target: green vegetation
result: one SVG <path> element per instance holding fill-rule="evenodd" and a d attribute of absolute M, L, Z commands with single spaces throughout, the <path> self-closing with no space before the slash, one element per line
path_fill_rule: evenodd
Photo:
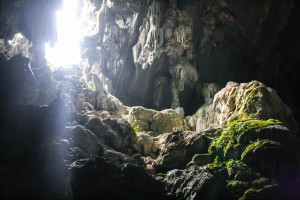
<path fill-rule="evenodd" d="M 251 120 L 235 121 L 231 122 L 224 126 L 219 128 L 220 132 L 221 130 L 221 134 L 219 137 L 215 137 L 209 148 L 209 152 L 212 154 L 219 155 L 224 160 L 225 156 L 229 150 L 239 150 L 244 151 L 242 150 L 246 148 L 245 146 L 240 144 L 239 142 L 242 136 L 249 131 L 255 129 L 261 128 L 270 125 L 280 123 L 277 121 L 272 119 L 270 120 L 261 120 L 249 119 Z"/>
<path fill-rule="evenodd" d="M 133 128 L 135 132 L 139 132 L 139 128 L 140 130 L 139 125 L 137 125 Z"/>
<path fill-rule="evenodd" d="M 239 120 L 250 119 L 256 117 L 258 113 L 256 104 L 254 103 L 259 99 L 263 97 L 262 85 L 258 82 L 256 81 L 252 81 L 245 87 L 240 85 L 239 87 L 235 89 L 234 93 L 230 96 L 230 99 L 234 99 L 235 105 L 235 109 L 233 112 L 234 119 Z"/>
<path fill-rule="evenodd" d="M 241 156 L 242 161 L 246 155 L 250 152 L 254 152 L 253 153 L 259 149 L 265 148 L 265 147 L 273 144 L 275 143 L 269 140 L 257 140 L 257 141 L 247 146 L 247 147 Z"/>

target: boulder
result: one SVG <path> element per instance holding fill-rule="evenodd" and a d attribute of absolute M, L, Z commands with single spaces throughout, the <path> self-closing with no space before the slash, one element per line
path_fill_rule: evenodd
<path fill-rule="evenodd" d="M 139 126 L 139 131 L 153 131 L 159 134 L 172 132 L 173 128 L 178 128 L 179 130 L 183 130 L 183 125 L 181 119 L 176 111 L 172 109 L 168 109 L 160 111 L 156 111 L 151 109 L 147 109 L 143 107 L 139 106 L 134 106 L 136 107 L 131 107 L 129 110 L 129 121 L 133 128 L 134 127 Z"/>
<path fill-rule="evenodd" d="M 140 166 L 126 163 L 119 166 L 113 164 L 104 158 L 98 157 L 94 157 L 94 158 L 79 160 L 71 164 L 71 184 L 74 196 L 74 199 L 87 199 L 91 200 L 102 199 L 109 199 L 113 200 L 122 199 L 129 199 L 136 200 L 143 199 L 147 200 L 158 199 L 166 199 L 166 195 L 164 191 L 163 183 L 154 179 L 154 178 L 146 173 L 144 169 Z"/>
<path fill-rule="evenodd" d="M 96 156 L 99 154 L 99 150 L 101 150 L 101 146 L 96 135 L 85 127 L 81 125 L 77 125 L 77 126 L 72 127 L 72 136 L 70 141 L 71 149 L 73 157 L 72 161 L 79 159 L 87 158 L 91 157 Z"/>
<path fill-rule="evenodd" d="M 198 118 L 196 128 L 197 131 L 201 131 L 213 127 L 217 127 L 226 124 L 235 120 L 240 120 L 252 118 L 255 118 L 263 120 L 272 119 L 276 119 L 280 121 L 288 128 L 292 130 L 298 130 L 298 125 L 293 116 L 291 109 L 280 99 L 275 90 L 266 86 L 262 83 L 257 81 L 251 81 L 253 82 L 239 84 L 234 82 L 228 82 L 225 88 L 218 92 L 215 96 L 212 104 L 206 104 L 199 109 L 194 116 Z"/>
<path fill-rule="evenodd" d="M 144 156 L 149 156 L 152 151 L 152 147 L 154 144 L 153 139 L 154 138 L 149 135 L 144 133 L 138 132 L 134 142 L 133 144 L 133 148 L 138 152 L 142 154 Z"/>
<path fill-rule="evenodd" d="M 167 109 L 156 113 L 153 117 L 153 123 L 151 123 L 151 130 L 152 130 L 159 133 L 159 134 L 166 133 L 170 133 L 173 129 L 174 128 L 178 128 L 179 130 L 183 130 L 183 127 L 182 122 L 179 116 L 175 111 L 171 109 Z"/>
<path fill-rule="evenodd" d="M 143 107 L 139 106 L 134 106 L 136 107 L 131 107 L 129 110 L 129 123 L 134 127 L 138 125 L 139 125 L 140 132 L 141 131 L 150 131 L 150 125 L 153 121 L 153 117 L 158 111 L 153 110 L 151 109 L 147 109 Z"/>
<path fill-rule="evenodd" d="M 110 127 L 112 131 L 108 131 L 115 134 L 116 132 L 117 138 L 120 138 L 120 146 L 116 146 L 115 149 L 122 152 L 126 152 L 129 153 L 133 142 L 135 140 L 136 136 L 135 132 L 128 122 L 126 120 L 122 119 L 107 118 L 102 121 L 102 122 Z"/>
<path fill-rule="evenodd" d="M 180 200 L 189 199 L 209 199 L 216 200 L 221 198 L 225 180 L 218 177 L 211 173 L 208 169 L 204 167 L 193 166 L 184 170 L 180 170 L 176 169 L 168 172 L 166 176 L 163 179 L 166 185 L 166 190 L 171 199 L 176 199 Z"/>
<path fill-rule="evenodd" d="M 187 131 L 183 132 L 179 131 L 174 131 L 168 134 L 164 134 L 158 137 L 158 142 L 160 145 L 160 153 L 158 157 L 156 162 L 157 166 L 157 172 L 165 172 L 172 169 L 176 169 L 184 167 L 192 158 L 196 154 L 202 153 L 206 153 L 207 151 L 209 141 L 205 135 L 199 134 L 195 132 Z"/>

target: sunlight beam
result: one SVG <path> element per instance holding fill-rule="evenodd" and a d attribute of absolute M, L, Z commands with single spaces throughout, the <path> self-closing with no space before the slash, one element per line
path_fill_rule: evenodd
<path fill-rule="evenodd" d="M 72 64 L 77 64 L 81 61 L 80 48 L 80 41 L 83 37 L 93 35 L 98 32 L 98 22 L 99 12 L 95 11 L 95 7 L 87 1 L 73 0 L 64 0 L 62 9 L 57 12 L 57 30 L 58 38 L 55 44 L 54 48 L 51 48 L 49 42 L 45 44 L 46 49 L 46 53 L 45 57 L 50 64 L 54 66 L 54 68 L 61 66 L 65 67 Z"/>

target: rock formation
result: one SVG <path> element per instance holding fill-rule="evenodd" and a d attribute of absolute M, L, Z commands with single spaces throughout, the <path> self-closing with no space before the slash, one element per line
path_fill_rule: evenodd
<path fill-rule="evenodd" d="M 92 5 L 94 32 L 81 40 L 81 63 L 55 68 L 45 59 L 45 43 L 50 42 L 52 46 L 57 38 L 55 23 L 57 10 L 61 8 L 63 1 L 29 0 L 3 0 L 0 4 L 0 158 L 0 198 L 5 200 L 18 199 L 80 200 L 89 199 L 144 199 L 155 200 L 212 199 L 216 200 L 235 199 L 300 199 L 300 155 L 299 151 L 300 137 L 298 125 L 299 116 L 298 81 L 296 70 L 300 62 L 298 35 L 300 3 L 295 0 L 231 1 L 227 0 L 205 1 L 161 0 L 135 1 L 113 0 L 80 0 L 80 7 L 88 3 Z"/>

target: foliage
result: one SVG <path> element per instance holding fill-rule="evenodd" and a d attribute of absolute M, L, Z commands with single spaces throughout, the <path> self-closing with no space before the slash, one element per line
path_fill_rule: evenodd
<path fill-rule="evenodd" d="M 269 140 L 257 140 L 257 141 L 247 146 L 247 147 L 241 156 L 242 161 L 243 160 L 245 156 L 246 156 L 248 152 L 253 152 L 253 153 L 257 150 L 263 148 L 267 145 L 271 144 L 272 142 Z"/>
<path fill-rule="evenodd" d="M 137 125 L 133 128 L 135 132 L 139 132 L 139 125 Z"/>
<path fill-rule="evenodd" d="M 219 137 L 215 137 L 212 142 L 209 148 L 209 152 L 211 153 L 215 153 L 223 157 L 230 148 L 231 147 L 236 148 L 234 147 L 238 147 L 238 142 L 240 138 L 244 133 L 254 129 L 265 127 L 269 125 L 280 123 L 277 121 L 272 119 L 270 120 L 258 120 L 252 119 L 250 120 L 238 121 L 234 121 L 225 125 L 225 126 L 219 128 L 221 132 L 221 134 Z"/>

